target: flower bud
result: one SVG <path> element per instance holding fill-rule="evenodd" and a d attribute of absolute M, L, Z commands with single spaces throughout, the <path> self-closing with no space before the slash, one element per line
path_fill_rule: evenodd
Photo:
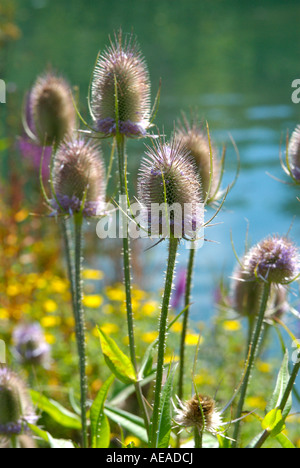
<path fill-rule="evenodd" d="M 263 284 L 255 279 L 247 277 L 247 272 L 243 271 L 242 267 L 239 266 L 238 270 L 235 272 L 232 283 L 231 296 L 231 304 L 233 309 L 242 316 L 246 316 L 250 318 L 257 316 L 259 313 L 263 289 Z M 286 296 L 287 294 L 285 287 L 280 284 L 272 284 L 268 301 L 265 313 L 265 318 L 270 319 L 282 316 L 288 309 L 288 304 Z"/>
<path fill-rule="evenodd" d="M 203 206 L 201 196 L 201 187 L 194 163 L 190 158 L 187 150 L 181 143 L 173 140 L 169 144 L 162 141 L 158 140 L 151 149 L 149 146 L 145 157 L 142 162 L 138 178 L 138 195 L 143 207 L 148 223 L 148 228 L 152 235 L 162 235 L 166 237 L 168 233 L 174 237 L 178 238 L 187 237 L 195 238 L 195 234 L 203 225 Z"/>
<path fill-rule="evenodd" d="M 92 85 L 92 93 L 91 106 L 94 117 L 96 121 L 97 130 L 108 135 L 115 135 L 118 127 L 119 132 L 130 137 L 145 135 L 149 125 L 150 111 L 150 83 L 148 71 L 143 57 L 140 52 L 136 42 L 132 37 L 126 38 L 122 45 L 122 33 L 120 32 L 113 43 L 100 56 L 95 67 Z M 116 110 L 116 91 L 117 95 L 118 108 Z M 119 120 L 116 124 L 116 114 Z"/>
<path fill-rule="evenodd" d="M 291 173 L 293 177 L 296 181 L 300 182 L 300 125 L 298 125 L 294 131 L 289 142 L 288 151 L 288 156 L 290 167 Z"/>
<path fill-rule="evenodd" d="M 217 196 L 218 187 L 220 179 L 220 166 L 216 150 L 212 143 L 210 148 L 208 137 L 196 123 L 189 124 L 186 118 L 184 118 L 184 124 L 180 125 L 176 132 L 176 137 L 189 151 L 196 165 L 199 172 L 204 196 L 207 196 L 207 192 L 209 191 L 209 198 L 215 199 Z M 212 160 L 212 166 L 211 163 L 211 158 Z"/>
<path fill-rule="evenodd" d="M 0 435 L 9 437 L 13 435 L 17 435 L 23 432 L 25 422 L 33 423 L 37 420 L 26 388 L 22 380 L 14 373 L 5 367 L 0 369 Z"/>
<path fill-rule="evenodd" d="M 53 176 L 54 188 L 56 197 L 52 202 L 54 209 L 61 214 L 71 214 L 82 212 L 85 217 L 95 216 L 101 213 L 104 209 L 106 184 L 104 164 L 99 146 L 89 141 L 88 142 L 81 138 L 75 137 L 71 139 L 64 141 L 60 146 L 55 156 L 53 171 Z"/>
<path fill-rule="evenodd" d="M 76 126 L 76 113 L 72 99 L 72 93 L 69 85 L 63 78 L 55 76 L 52 72 L 38 77 L 38 78 L 31 91 L 28 98 L 28 109 L 30 116 L 28 120 L 30 126 L 41 146 L 49 146 L 54 144 L 58 145 L 66 136 L 70 135 Z"/>

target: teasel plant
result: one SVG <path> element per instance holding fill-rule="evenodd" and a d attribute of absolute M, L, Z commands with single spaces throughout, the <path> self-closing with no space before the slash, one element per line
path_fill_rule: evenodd
<path fill-rule="evenodd" d="M 147 66 L 136 39 L 133 34 L 127 35 L 120 30 L 110 40 L 110 44 L 103 52 L 99 52 L 91 78 L 88 95 L 88 106 L 92 121 L 91 125 L 84 119 L 74 103 L 80 120 L 86 128 L 79 130 L 90 138 L 99 139 L 113 139 L 109 168 L 112 168 L 115 147 L 117 152 L 120 193 L 127 206 L 123 207 L 126 216 L 128 216 L 129 200 L 127 185 L 127 164 L 126 139 L 156 138 L 147 131 L 152 127 L 158 109 L 160 98 L 160 84 L 152 109 L 150 101 L 150 79 Z M 136 375 L 138 375 L 138 367 L 135 348 L 134 321 L 132 305 L 131 284 L 130 247 L 128 228 L 127 224 L 123 237 L 123 255 L 124 277 L 130 356 Z M 136 396 L 142 413 L 147 431 L 149 431 L 149 417 L 139 379 L 135 380 Z"/>
<path fill-rule="evenodd" d="M 157 366 L 153 410 L 151 423 L 150 442 L 150 447 L 157 447 L 161 412 L 161 400 L 168 316 L 178 248 L 181 239 L 185 239 L 195 243 L 199 232 L 204 226 L 204 218 L 200 180 L 193 162 L 190 157 L 188 150 L 179 142 L 172 138 L 170 142 L 166 142 L 164 135 L 153 141 L 152 146 L 146 146 L 145 156 L 141 164 L 138 179 L 138 199 L 141 205 L 144 226 L 150 237 L 160 238 L 159 242 L 168 239 L 169 249 L 164 289 L 160 317 L 157 358 Z M 155 211 L 160 206 L 161 210 Z"/>
<path fill-rule="evenodd" d="M 216 207 L 216 214 L 220 211 L 230 190 L 234 187 L 239 174 L 239 154 L 236 145 L 232 139 L 238 159 L 237 170 L 234 180 L 226 190 L 221 189 L 222 181 L 225 167 L 226 147 L 223 146 L 222 154 L 220 158 L 216 147 L 210 136 L 210 129 L 207 121 L 205 130 L 203 129 L 204 125 L 199 123 L 198 113 L 193 111 L 189 120 L 184 112 L 182 117 L 179 121 L 175 130 L 175 139 L 182 142 L 189 152 L 194 162 L 201 181 L 204 200 L 204 206 Z M 194 266 L 196 255 L 196 249 L 191 247 L 188 261 L 186 279 L 184 302 L 185 310 L 183 316 L 183 323 L 181 336 L 178 390 L 178 399 L 183 399 L 183 389 L 185 362 L 185 343 L 188 326 Z M 180 447 L 180 433 L 178 433 L 177 442 L 177 446 Z"/>
<path fill-rule="evenodd" d="M 282 287 L 286 288 L 292 283 L 299 278 L 300 270 L 299 252 L 297 247 L 291 240 L 284 236 L 280 236 L 276 235 L 267 237 L 255 245 L 245 254 L 238 267 L 239 274 L 233 280 L 242 282 L 244 287 L 234 286 L 240 290 L 236 292 L 237 305 L 245 304 L 243 299 L 244 295 L 249 296 L 249 287 L 251 291 L 251 313 L 255 313 L 256 317 L 256 322 L 253 326 L 249 349 L 249 355 L 247 369 L 241 387 L 237 410 L 233 436 L 234 441 L 232 445 L 235 449 L 238 443 L 240 432 L 240 420 L 243 410 L 249 382 L 254 363 L 257 357 L 258 347 L 263 334 L 264 324 L 267 314 L 268 307 L 272 301 L 272 294 L 280 291 Z"/>
<path fill-rule="evenodd" d="M 82 448 L 88 448 L 87 399 L 86 363 L 85 318 L 83 303 L 82 271 L 83 255 L 83 227 L 84 221 L 93 218 L 99 218 L 106 215 L 106 183 L 105 168 L 99 144 L 88 140 L 76 132 L 61 143 L 53 153 L 50 177 L 50 195 L 49 197 L 40 173 L 40 182 L 45 201 L 51 211 L 50 216 L 57 218 L 61 223 L 71 292 L 73 312 L 75 321 L 75 329 L 79 360 L 82 432 Z"/>

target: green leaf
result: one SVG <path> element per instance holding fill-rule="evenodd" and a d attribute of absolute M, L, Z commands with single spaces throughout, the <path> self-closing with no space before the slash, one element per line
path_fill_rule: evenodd
<path fill-rule="evenodd" d="M 293 444 L 284 433 L 281 433 L 276 436 L 276 439 L 280 444 L 283 448 L 296 448 Z"/>
<path fill-rule="evenodd" d="M 114 340 L 109 337 L 98 327 L 98 332 L 99 332 L 102 351 L 106 362 L 108 366 L 116 377 L 123 382 L 127 384 L 129 383 L 133 383 L 137 381 L 136 374 L 133 366 L 129 358 L 121 351 L 117 345 Z"/>
<path fill-rule="evenodd" d="M 35 435 L 49 444 L 51 448 L 66 448 L 70 449 L 71 448 L 75 448 L 72 442 L 64 439 L 56 439 L 51 436 L 48 432 L 44 431 L 37 426 L 30 424 L 28 424 L 28 426 Z"/>
<path fill-rule="evenodd" d="M 275 389 L 273 393 L 272 397 L 267 406 L 265 411 L 269 412 L 275 408 L 278 408 L 280 404 L 289 380 L 288 359 L 289 361 L 288 351 L 286 351 L 278 374 Z M 283 420 L 285 420 L 291 409 L 292 405 L 292 396 L 290 395 L 286 405 L 282 413 Z"/>
<path fill-rule="evenodd" d="M 90 409 L 91 431 L 91 442 L 92 448 L 108 448 L 110 443 L 110 429 L 108 420 L 104 412 L 104 404 L 106 400 L 108 392 L 110 388 L 115 377 L 112 374 L 102 386 Z"/>
<path fill-rule="evenodd" d="M 169 445 L 170 436 L 172 427 L 172 400 L 173 380 L 176 369 L 176 365 L 173 370 L 169 375 L 163 389 L 161 400 L 160 416 L 158 434 L 157 438 L 158 442 L 158 448 L 167 448 Z"/>
<path fill-rule="evenodd" d="M 53 420 L 62 426 L 67 428 L 81 430 L 81 422 L 79 416 L 71 412 L 55 401 L 48 398 L 37 391 L 31 390 L 30 393 L 33 403 L 36 406 L 42 411 L 46 412 L 50 416 L 54 419 Z"/>
<path fill-rule="evenodd" d="M 133 435 L 134 435 L 142 441 L 148 444 L 148 439 L 147 432 L 144 426 L 144 420 L 137 416 L 125 411 L 118 408 L 112 407 L 106 404 L 104 412 L 108 417 L 110 419 L 119 425 Z"/>
<path fill-rule="evenodd" d="M 281 410 L 279 409 L 274 408 L 266 415 L 262 422 L 262 428 L 267 431 L 269 432 L 272 437 L 275 437 L 282 432 L 285 428 L 284 419 L 283 419 Z"/>

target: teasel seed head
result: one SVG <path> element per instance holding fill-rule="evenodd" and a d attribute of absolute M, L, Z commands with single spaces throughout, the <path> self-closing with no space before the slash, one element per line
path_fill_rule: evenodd
<path fill-rule="evenodd" d="M 273 236 L 263 240 L 250 249 L 250 250 L 246 255 L 243 263 L 245 272 L 248 277 L 270 283 L 283 284 L 287 284 L 294 280 L 299 274 L 300 269 L 299 252 L 295 244 L 285 237 Z"/>
<path fill-rule="evenodd" d="M 143 208 L 149 232 L 153 235 L 165 235 L 161 232 L 166 228 L 170 235 L 177 238 L 195 238 L 195 235 L 204 224 L 203 218 L 204 214 L 200 180 L 194 163 L 190 157 L 189 153 L 183 144 L 173 138 L 169 144 L 160 138 L 153 142 L 153 147 L 148 147 L 141 165 L 138 178 L 138 196 Z M 170 219 L 166 219 L 166 208 Z M 157 210 L 159 206 L 163 206 L 161 210 Z"/>
<path fill-rule="evenodd" d="M 66 80 L 50 72 L 38 77 L 28 96 L 27 112 L 30 116 L 28 126 L 37 139 L 40 146 L 45 146 L 58 145 L 65 138 L 72 133 L 76 126 L 76 113 L 72 98 L 72 92 L 70 87 Z"/>
<path fill-rule="evenodd" d="M 217 434 L 219 429 L 222 424 L 222 420 L 220 412 L 216 408 L 215 400 L 210 397 L 205 395 L 195 394 L 193 398 L 183 403 L 179 401 L 180 408 L 176 408 L 176 415 L 175 420 L 178 425 L 184 428 L 198 428 L 200 431 L 205 430 L 213 434 Z"/>
<path fill-rule="evenodd" d="M 234 311 L 240 315 L 245 316 L 251 319 L 259 314 L 261 300 L 263 292 L 263 283 L 249 276 L 247 272 L 243 270 L 243 267 L 239 265 L 233 276 L 231 288 L 231 305 Z M 276 317 L 280 318 L 284 313 L 288 311 L 289 307 L 287 299 L 287 290 L 282 284 L 272 284 L 268 301 L 265 313 L 265 319 L 270 320 Z"/>
<path fill-rule="evenodd" d="M 2 367 L 0 370 L 0 436 L 8 437 L 21 434 L 26 428 L 26 422 L 33 424 L 36 422 L 36 416 L 25 385 L 21 379 L 14 373 L 6 367 Z"/>
<path fill-rule="evenodd" d="M 23 364 L 40 365 L 46 367 L 50 361 L 50 347 L 46 340 L 41 326 L 37 323 L 32 323 L 30 324 L 22 324 L 16 327 L 13 333 L 13 338 L 15 350 L 18 359 Z"/>
<path fill-rule="evenodd" d="M 140 51 L 136 41 L 132 36 L 126 37 L 123 39 L 121 30 L 115 37 L 115 42 L 111 41 L 111 45 L 99 56 L 94 72 L 91 93 L 91 107 L 94 119 L 96 120 L 96 130 L 107 135 L 115 135 L 118 129 L 119 133 L 123 134 L 129 137 L 136 137 L 146 135 L 151 112 L 150 105 L 150 82 L 148 70 L 144 59 Z M 116 110 L 116 96 L 117 98 L 118 107 Z M 115 121 L 118 114 L 118 122 Z"/>
<path fill-rule="evenodd" d="M 294 180 L 298 183 L 300 183 L 300 125 L 298 125 L 294 131 L 289 142 L 288 149 L 288 156 L 291 174 Z"/>
<path fill-rule="evenodd" d="M 55 194 L 52 204 L 53 208 L 57 214 L 68 215 L 72 215 L 76 213 L 82 213 L 84 217 L 98 216 L 103 212 L 105 205 L 105 199 L 106 183 L 104 163 L 102 158 L 102 154 L 99 146 L 78 136 L 72 138 L 64 141 L 59 147 L 55 155 L 52 175 Z"/>
<path fill-rule="evenodd" d="M 203 196 L 206 197 L 208 192 L 208 201 L 213 201 L 219 198 L 218 188 L 220 184 L 221 173 L 220 160 L 219 162 L 217 151 L 213 143 L 209 140 L 207 135 L 203 130 L 194 120 L 190 124 L 185 115 L 183 115 L 183 123 L 179 122 L 175 135 L 177 139 L 185 145 L 194 161 L 199 172 L 203 191 Z"/>

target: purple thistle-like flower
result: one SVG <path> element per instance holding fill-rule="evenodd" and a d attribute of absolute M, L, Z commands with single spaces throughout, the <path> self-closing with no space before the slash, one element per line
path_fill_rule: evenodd
<path fill-rule="evenodd" d="M 294 131 L 289 142 L 288 151 L 288 156 L 290 167 L 291 173 L 293 177 L 296 181 L 300 182 L 300 125 L 298 125 Z"/>
<path fill-rule="evenodd" d="M 154 143 L 152 147 L 147 147 L 146 157 L 142 161 L 138 179 L 138 194 L 143 207 L 148 228 L 152 235 L 173 236 L 177 238 L 190 238 L 195 239 L 195 235 L 203 226 L 203 209 L 200 180 L 193 162 L 187 150 L 181 143 L 173 139 L 169 144 L 160 139 Z"/>
<path fill-rule="evenodd" d="M 99 146 L 90 141 L 86 141 L 79 137 L 75 137 L 66 141 L 61 144 L 56 154 L 53 169 L 53 177 L 55 196 L 52 201 L 52 207 L 57 214 L 72 215 L 81 211 L 84 217 L 89 217 L 96 216 L 103 213 L 105 204 L 105 196 L 106 184 L 104 164 Z"/>
<path fill-rule="evenodd" d="M 299 273 L 299 269 L 300 265 L 299 260 L 299 252 L 297 247 L 288 238 L 275 236 L 273 237 L 269 237 L 260 242 L 251 249 L 245 257 L 244 264 L 244 269 L 248 277 L 254 279 L 259 279 L 271 283 L 286 284 L 294 280 Z"/>
<path fill-rule="evenodd" d="M 118 127 L 118 132 L 129 137 L 145 136 L 150 123 L 149 122 L 151 110 L 150 107 L 150 82 L 149 75 L 145 61 L 141 54 L 136 41 L 132 36 L 127 37 L 123 40 L 121 31 L 115 38 L 115 42 L 110 45 L 99 57 L 94 72 L 91 94 L 91 108 L 96 124 L 96 130 L 107 135 L 115 135 Z M 116 90 L 117 96 L 118 107 L 116 110 Z M 116 116 L 118 113 L 118 122 L 116 122 Z"/>
<path fill-rule="evenodd" d="M 21 362 L 25 364 L 30 364 L 47 366 L 49 364 L 50 356 L 50 347 L 45 338 L 43 331 L 41 327 L 37 322 L 33 324 L 22 324 L 15 328 L 13 335 L 13 339 L 16 353 Z"/>
<path fill-rule="evenodd" d="M 0 369 L 0 436 L 10 437 L 13 435 L 20 435 L 26 428 L 26 423 L 34 424 L 37 419 L 25 385 L 18 375 L 14 373 L 6 367 Z"/>

